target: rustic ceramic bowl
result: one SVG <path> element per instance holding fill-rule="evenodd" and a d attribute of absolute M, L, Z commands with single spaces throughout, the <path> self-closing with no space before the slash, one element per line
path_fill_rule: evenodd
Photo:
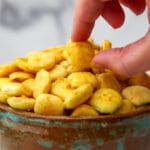
<path fill-rule="evenodd" d="M 50 150 L 48 149 L 57 150 L 150 150 L 150 105 L 145 108 L 141 109 L 137 112 L 132 113 L 124 115 L 109 115 L 97 117 L 93 117 L 73 118 L 64 116 L 60 117 L 38 115 L 33 113 L 27 112 L 17 111 L 12 109 L 6 105 L 0 104 L 0 150 Z"/>

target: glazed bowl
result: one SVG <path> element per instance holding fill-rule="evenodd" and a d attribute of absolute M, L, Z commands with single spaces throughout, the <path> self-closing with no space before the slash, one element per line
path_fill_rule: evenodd
<path fill-rule="evenodd" d="M 26 112 L 15 110 L 5 105 L 0 104 L 0 150 L 56 150 L 150 150 L 150 141 L 149 143 L 150 135 L 150 105 L 146 106 L 135 112 L 129 114 L 119 115 L 105 115 L 97 117 L 87 117 L 75 118 L 64 116 L 48 116 L 38 115 L 30 112 Z"/>

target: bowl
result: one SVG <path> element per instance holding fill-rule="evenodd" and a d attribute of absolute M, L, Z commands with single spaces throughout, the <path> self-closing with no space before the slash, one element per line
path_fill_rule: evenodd
<path fill-rule="evenodd" d="M 15 110 L 4 104 L 0 104 L 0 150 L 56 150 L 150 150 L 150 141 L 149 143 L 150 136 L 150 105 L 142 108 L 135 112 L 127 114 L 117 115 L 106 115 L 95 117 L 84 117 L 76 118 L 65 116 L 48 116 L 38 115 L 31 112 L 27 112 Z"/>

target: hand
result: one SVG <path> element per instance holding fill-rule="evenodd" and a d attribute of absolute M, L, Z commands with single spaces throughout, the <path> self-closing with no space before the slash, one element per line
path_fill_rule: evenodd
<path fill-rule="evenodd" d="M 77 4 L 76 6 L 74 20 L 72 34 L 72 40 L 77 41 L 81 41 L 85 40 L 89 37 L 94 26 L 94 24 L 96 20 L 99 16 L 103 17 L 113 28 L 117 28 L 121 26 L 124 22 L 125 17 L 124 12 L 120 4 L 120 3 L 128 7 L 137 15 L 143 12 L 145 8 L 145 1 L 143 0 L 100 0 L 77 0 Z"/>
<path fill-rule="evenodd" d="M 150 0 L 146 0 L 146 4 L 144 0 L 118 0 L 120 1 L 114 0 L 78 0 L 77 3 L 74 20 L 72 33 L 72 37 L 71 37 L 73 41 L 83 41 L 89 38 L 90 35 L 94 26 L 94 24 L 96 20 L 99 16 L 103 17 L 113 28 L 117 28 L 121 26 L 124 22 L 125 17 L 124 12 L 120 4 L 122 4 L 126 6 L 132 10 L 136 15 L 141 14 L 144 10 L 146 5 L 147 5 L 148 9 L 148 14 L 150 17 Z M 150 55 L 149 48 L 150 50 L 150 45 L 148 39 L 150 40 L 150 32 L 149 30 L 145 37 L 142 38 L 134 43 L 131 44 L 124 47 L 120 48 L 111 49 L 102 53 L 100 53 L 93 58 L 93 62 L 99 67 L 104 67 L 112 69 L 112 70 L 118 74 L 128 76 L 132 75 L 132 74 L 150 69 L 150 60 L 149 62 Z"/>
<path fill-rule="evenodd" d="M 112 48 L 112 49 L 101 52 L 94 57 L 93 60 L 93 64 L 98 67 L 101 68 L 108 68 L 115 72 L 116 73 L 123 76 L 129 77 L 134 74 L 140 72 L 148 71 L 150 68 L 150 28 L 146 35 L 137 41 L 128 45 L 124 47 L 118 48 Z"/>

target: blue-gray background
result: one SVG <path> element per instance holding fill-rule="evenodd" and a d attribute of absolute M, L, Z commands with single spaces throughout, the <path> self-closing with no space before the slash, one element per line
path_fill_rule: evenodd
<path fill-rule="evenodd" d="M 75 5 L 75 0 L 0 0 L 0 64 L 12 61 L 14 57 L 21 56 L 25 56 L 29 52 L 34 50 L 38 50 L 56 45 L 65 44 L 68 39 L 70 38 L 71 28 L 73 18 L 73 14 Z M 138 16 L 138 17 L 131 12 L 126 8 L 124 8 L 126 13 L 126 21 L 122 27 L 118 29 L 114 30 L 101 18 L 97 21 L 92 36 L 96 43 L 100 43 L 104 39 L 108 39 L 112 41 L 113 47 L 126 45 L 127 44 L 138 39 L 144 35 L 148 29 L 149 26 L 147 18 L 147 12 L 145 11 L 142 15 Z"/>

